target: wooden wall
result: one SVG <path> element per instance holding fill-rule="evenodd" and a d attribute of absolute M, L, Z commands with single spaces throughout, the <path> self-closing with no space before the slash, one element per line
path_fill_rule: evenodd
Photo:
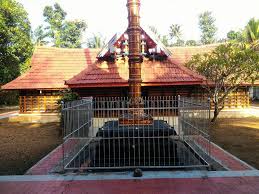
<path fill-rule="evenodd" d="M 245 87 L 240 87 L 237 91 L 230 93 L 228 97 L 226 98 L 225 103 L 225 109 L 243 108 L 251 106 L 250 105 L 249 88 Z M 208 98 L 208 96 L 204 90 L 202 89 L 200 89 L 200 91 L 192 94 L 192 97 L 199 98 Z M 211 108 L 213 108 L 213 104 L 211 101 Z"/>
<path fill-rule="evenodd" d="M 158 86 L 154 87 L 142 87 L 142 96 L 178 96 L 178 95 L 186 97 L 201 98 L 208 98 L 206 94 L 206 92 L 202 87 L 198 86 L 175 86 L 171 87 L 163 86 L 161 87 Z M 75 90 L 81 97 L 86 97 L 90 96 L 97 97 L 105 97 L 103 96 L 112 97 L 126 97 L 128 94 L 128 88 L 126 87 L 124 88 L 104 88 L 100 89 L 96 88 L 83 89 Z M 225 102 L 225 108 L 230 108 L 228 109 L 235 108 L 247 107 L 250 105 L 249 96 L 249 91 L 247 87 L 241 87 L 236 91 L 231 93 L 227 98 Z"/>
<path fill-rule="evenodd" d="M 55 113 L 59 111 L 59 106 L 58 101 L 62 98 L 59 95 L 58 91 L 42 91 L 42 93 L 39 92 L 41 91 L 35 91 L 37 90 L 33 91 L 24 91 L 20 92 L 19 102 L 20 108 L 20 113 L 24 113 L 28 114 L 35 113 Z"/>
<path fill-rule="evenodd" d="M 45 91 L 29 90 L 27 91 L 25 90 L 20 92 L 20 113 L 49 113 L 58 112 L 59 107 L 58 102 L 61 98 L 59 91 Z M 204 90 L 200 87 L 196 86 L 182 86 L 166 87 L 142 87 L 142 96 L 175 96 L 179 95 L 183 96 L 190 97 L 206 98 L 206 94 Z M 113 87 L 115 88 L 98 88 L 78 89 L 73 91 L 76 92 L 82 97 L 90 97 L 88 96 L 97 97 L 126 97 L 128 94 L 128 87 L 123 87 L 119 88 Z M 248 88 L 244 87 L 238 90 L 238 91 L 231 93 L 225 102 L 225 108 L 232 108 L 247 107 L 250 105 Z"/>
<path fill-rule="evenodd" d="M 244 88 L 240 88 L 238 91 L 234 92 L 233 92 L 229 95 L 225 101 L 225 109 L 242 108 L 244 108 L 250 106 L 250 100 L 249 93 L 248 89 Z"/>

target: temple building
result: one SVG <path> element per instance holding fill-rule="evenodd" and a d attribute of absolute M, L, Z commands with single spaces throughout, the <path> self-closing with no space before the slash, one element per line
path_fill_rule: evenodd
<path fill-rule="evenodd" d="M 129 39 L 127 31 L 123 33 L 114 35 L 104 48 L 100 49 L 74 49 L 47 47 L 36 47 L 31 62 L 31 69 L 26 73 L 2 87 L 2 89 L 9 90 L 18 90 L 20 94 L 20 113 L 47 113 L 57 111 L 58 106 L 57 102 L 61 97 L 61 91 L 69 88 L 76 92 L 82 97 L 87 97 L 91 96 L 96 97 L 119 97 L 128 96 L 129 88 L 129 72 L 128 55 Z M 217 45 L 209 45 L 193 47 L 180 47 L 166 48 L 153 33 L 147 29 L 141 28 L 141 50 L 143 58 L 141 75 L 142 79 L 142 96 L 174 96 L 179 95 L 192 97 L 200 97 L 204 96 L 205 92 L 202 86 L 205 80 L 204 77 L 188 69 L 184 65 L 194 54 L 209 52 L 214 49 Z M 229 96 L 226 102 L 226 107 L 245 107 L 249 105 L 249 86 L 243 86 Z"/>

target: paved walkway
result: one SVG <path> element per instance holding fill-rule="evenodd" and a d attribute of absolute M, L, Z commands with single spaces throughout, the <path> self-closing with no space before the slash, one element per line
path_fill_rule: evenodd
<path fill-rule="evenodd" d="M 9 118 L 10 117 L 17 116 L 19 113 L 19 111 L 10 111 L 12 112 L 1 113 L 0 115 L 0 119 Z"/>
<path fill-rule="evenodd" d="M 255 117 L 259 117 L 259 106 L 252 106 L 249 108 L 251 109 L 245 110 L 248 115 Z"/>
<path fill-rule="evenodd" d="M 63 157 L 63 152 L 62 145 L 60 145 L 36 164 L 32 167 L 25 173 L 28 175 L 43 175 L 52 174 L 50 173 L 56 172 L 56 167 L 60 165 L 62 161 Z M 236 171 L 247 170 L 254 170 L 254 168 L 221 148 L 215 144 L 211 142 L 211 157 L 216 161 L 222 165 L 225 169 Z M 64 145 L 64 149 L 68 152 L 72 150 L 77 145 L 78 141 L 79 140 L 72 139 L 67 141 Z M 196 142 L 199 146 L 203 147 L 207 147 L 208 142 L 206 139 L 202 138 L 198 138 Z"/>
<path fill-rule="evenodd" d="M 16 176 L 0 177 L 0 194 L 38 194 L 53 193 L 57 194 L 62 193 L 70 193 L 75 194 L 79 193 L 100 194 L 171 194 L 251 194 L 259 194 L 259 171 L 242 171 L 235 172 L 231 171 L 219 172 L 176 172 L 152 173 L 145 172 L 143 178 L 132 178 L 131 174 L 113 176 L 105 175 L 66 176 Z"/>

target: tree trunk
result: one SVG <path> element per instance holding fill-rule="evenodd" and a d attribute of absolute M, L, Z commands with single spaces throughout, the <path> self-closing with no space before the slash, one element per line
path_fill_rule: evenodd
<path fill-rule="evenodd" d="M 215 121 L 217 118 L 220 112 L 218 105 L 218 102 L 215 102 L 214 105 L 214 115 L 211 121 L 211 122 L 215 122 Z"/>

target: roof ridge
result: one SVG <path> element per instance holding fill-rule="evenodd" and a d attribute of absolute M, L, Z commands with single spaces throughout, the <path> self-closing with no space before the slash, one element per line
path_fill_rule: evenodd
<path fill-rule="evenodd" d="M 35 50 L 38 49 L 46 49 L 63 50 L 87 50 L 85 49 L 100 51 L 104 48 L 64 48 L 51 46 L 43 45 L 37 45 L 36 47 L 35 45 Z M 170 46 L 165 48 L 170 49 L 174 49 L 181 48 L 185 49 L 192 48 L 206 48 L 219 46 L 220 45 L 225 43 L 214 43 L 212 44 L 203 45 L 191 46 Z"/>
<path fill-rule="evenodd" d="M 42 49 L 57 50 L 85 50 L 87 49 L 92 50 L 89 48 L 67 48 L 55 47 L 44 45 L 42 46 L 35 46 L 35 49 Z"/>
<path fill-rule="evenodd" d="M 225 44 L 223 43 L 214 43 L 212 44 L 203 45 L 191 46 L 171 46 L 166 48 L 171 49 L 177 49 L 181 48 L 185 49 L 194 48 L 211 48 L 216 47 L 222 44 Z"/>

